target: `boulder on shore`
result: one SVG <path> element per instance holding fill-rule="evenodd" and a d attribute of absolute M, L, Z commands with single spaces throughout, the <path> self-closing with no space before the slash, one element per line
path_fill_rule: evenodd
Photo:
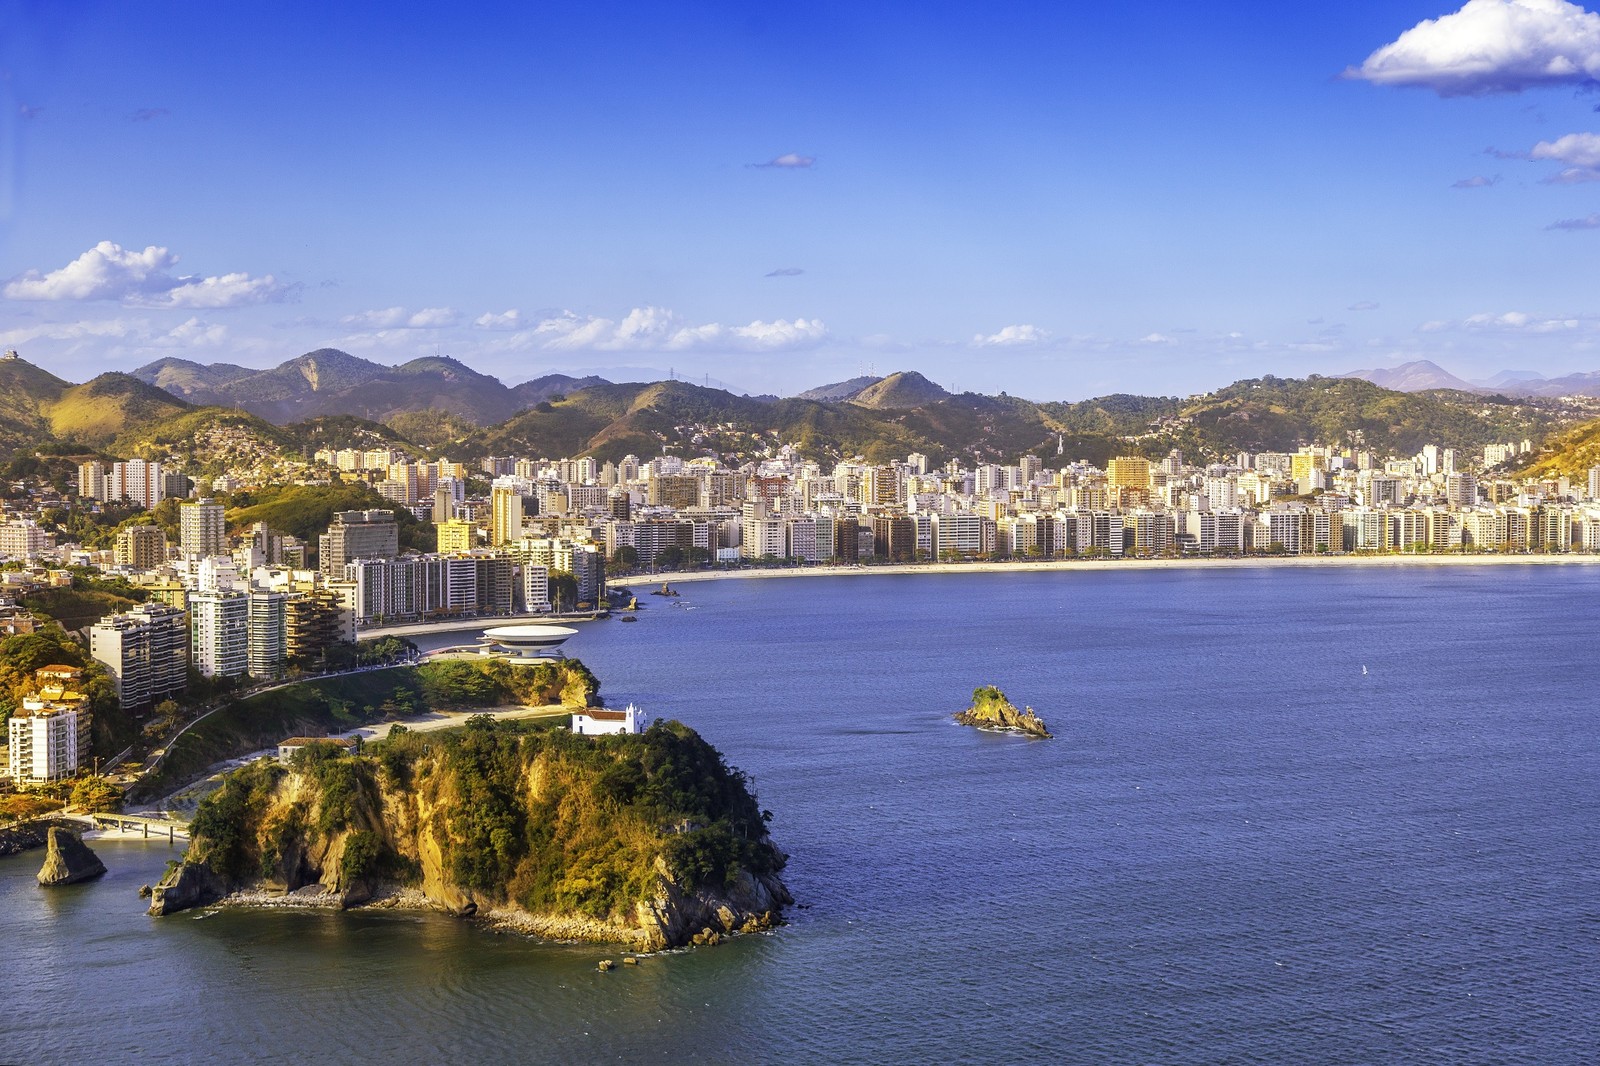
<path fill-rule="evenodd" d="M 36 880 L 42 886 L 53 886 L 73 884 L 103 875 L 106 871 L 104 864 L 86 844 L 71 830 L 58 826 L 51 826 L 48 833 L 46 860 Z"/>
<path fill-rule="evenodd" d="M 1043 720 L 1037 716 L 1031 707 L 1019 711 L 997 687 L 985 686 L 974 691 L 972 707 L 953 716 L 958 723 L 978 728 L 998 731 L 1019 732 L 1031 737 L 1048 738 L 1052 736 Z"/>

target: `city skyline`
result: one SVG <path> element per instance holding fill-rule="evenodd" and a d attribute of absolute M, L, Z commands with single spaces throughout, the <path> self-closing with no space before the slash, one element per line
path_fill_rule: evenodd
<path fill-rule="evenodd" d="M 1213 10 L 1160 2 L 1130 12 L 825 6 L 794 15 L 715 5 L 669 12 L 642 5 L 431 14 L 426 23 L 306 7 L 271 13 L 0 4 L 0 343 L 69 379 L 133 368 L 163 356 L 264 367 L 324 345 L 390 364 L 438 351 L 512 383 L 547 373 L 712 379 L 754 392 L 788 393 L 865 372 L 916 369 L 948 388 L 1070 399 L 1113 392 L 1199 392 L 1259 374 L 1336 373 L 1427 358 L 1468 379 L 1511 368 L 1553 375 L 1599 368 L 1600 321 L 1583 274 L 1600 226 L 1592 191 L 1600 166 L 1593 86 L 1600 67 L 1600 16 L 1561 0 L 1436 2 Z"/>

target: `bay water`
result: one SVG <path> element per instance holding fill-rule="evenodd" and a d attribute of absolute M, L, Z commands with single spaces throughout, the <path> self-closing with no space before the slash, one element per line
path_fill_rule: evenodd
<path fill-rule="evenodd" d="M 1475 567 L 1198 569 L 743 580 L 683 585 L 680 600 L 646 596 L 638 624 L 586 624 L 566 648 L 600 676 L 607 702 L 689 722 L 750 776 L 790 862 L 785 878 L 799 903 L 783 929 L 600 974 L 604 946 L 546 944 L 427 914 L 207 911 L 151 920 L 137 894 L 176 853 L 164 843 L 91 839 L 111 873 L 92 884 L 45 891 L 33 883 L 41 852 L 0 860 L 0 1062 L 555 1062 L 596 1061 L 817 1062 L 1548 1063 L 1593 1061 L 1600 1042 L 1600 684 L 1600 565 Z M 949 720 L 986 683 L 1037 709 L 1056 734 L 1047 742 L 981 733 Z"/>

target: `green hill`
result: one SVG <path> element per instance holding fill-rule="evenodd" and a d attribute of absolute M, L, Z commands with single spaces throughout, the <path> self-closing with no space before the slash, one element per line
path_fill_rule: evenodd
<path fill-rule="evenodd" d="M 23 359 L 0 359 L 0 448 L 8 453 L 50 439 L 52 432 L 43 408 L 59 399 L 71 384 Z"/>
<path fill-rule="evenodd" d="M 66 389 L 56 401 L 43 403 L 40 408 L 48 420 L 51 435 L 58 439 L 67 439 L 105 445 L 129 430 L 174 416 L 190 409 L 191 405 L 129 374 L 112 372 L 100 375 L 89 382 Z"/>
<path fill-rule="evenodd" d="M 1516 471 L 1518 477 L 1547 478 L 1567 477 L 1586 483 L 1588 469 L 1600 464 L 1600 418 L 1579 424 L 1556 435 L 1535 453 L 1533 460 Z"/>

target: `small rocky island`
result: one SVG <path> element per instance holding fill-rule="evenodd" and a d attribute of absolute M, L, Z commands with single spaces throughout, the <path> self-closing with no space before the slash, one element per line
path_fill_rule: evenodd
<path fill-rule="evenodd" d="M 38 884 L 48 887 L 73 884 L 98 877 L 106 873 L 106 867 L 94 852 L 71 829 L 52 825 L 48 830 L 46 861 L 37 877 Z"/>
<path fill-rule="evenodd" d="M 544 937 L 626 944 L 636 950 L 658 950 L 771 927 L 791 899 L 779 876 L 786 858 L 767 836 L 769 813 L 760 809 L 745 777 L 687 725 L 660 721 L 641 734 L 592 737 L 478 717 L 461 729 L 414 735 L 401 728 L 357 756 L 330 744 L 307 744 L 285 766 L 266 758 L 236 771 L 199 808 L 192 823 L 190 849 L 153 891 L 150 913 L 157 916 L 216 902 L 256 905 L 430 907 Z"/>
<path fill-rule="evenodd" d="M 958 723 L 992 731 L 1018 732 L 1031 737 L 1048 738 L 1052 736 L 1043 720 L 1036 715 L 1031 706 L 1019 711 L 1006 697 L 1002 691 L 993 686 L 984 686 L 974 690 L 972 706 L 952 716 Z"/>

